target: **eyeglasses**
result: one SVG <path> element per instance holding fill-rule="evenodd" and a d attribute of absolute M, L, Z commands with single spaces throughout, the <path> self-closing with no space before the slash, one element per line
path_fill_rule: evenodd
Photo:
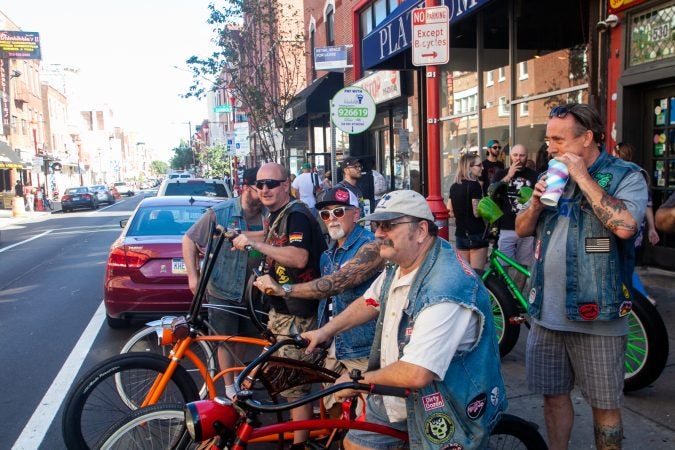
<path fill-rule="evenodd" d="M 491 147 L 493 149 L 500 150 L 502 147 L 498 145 L 495 145 Z"/>
<path fill-rule="evenodd" d="M 481 163 L 477 163 L 479 164 L 471 164 L 471 167 L 481 167 L 484 165 Z"/>
<path fill-rule="evenodd" d="M 262 180 L 257 180 L 255 184 L 255 187 L 260 190 L 261 190 L 266 186 L 269 190 L 274 189 L 280 186 L 285 180 L 264 179 Z"/>
<path fill-rule="evenodd" d="M 371 221 L 371 224 L 377 229 L 379 229 L 384 232 L 389 232 L 395 227 L 402 224 L 419 223 L 419 220 L 412 220 L 410 221 L 393 222 L 387 221 L 378 222 L 376 221 Z"/>
<path fill-rule="evenodd" d="M 570 114 L 574 117 L 576 121 L 582 125 L 587 128 L 585 120 L 573 110 L 576 105 L 566 106 L 568 105 L 560 105 L 562 106 L 557 106 L 551 109 L 549 116 L 550 119 L 555 117 L 563 119 L 569 114 Z"/>
<path fill-rule="evenodd" d="M 346 210 L 351 209 L 347 207 L 342 206 L 344 207 L 337 207 L 331 210 L 321 210 L 320 209 L 319 214 L 322 220 L 327 221 L 330 219 L 331 215 L 335 217 L 337 219 L 344 217 Z"/>

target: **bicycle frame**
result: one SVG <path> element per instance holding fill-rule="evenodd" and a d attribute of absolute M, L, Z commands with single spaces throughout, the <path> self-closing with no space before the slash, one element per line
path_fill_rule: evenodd
<path fill-rule="evenodd" d="M 514 281 L 508 274 L 502 262 L 505 262 L 507 266 L 512 267 L 529 279 L 530 275 L 530 271 L 525 267 L 496 248 L 493 248 L 489 257 L 489 267 L 480 278 L 484 281 L 491 275 L 495 273 L 500 278 L 504 281 L 507 287 L 524 311 L 528 311 L 528 305 L 527 301 Z"/>

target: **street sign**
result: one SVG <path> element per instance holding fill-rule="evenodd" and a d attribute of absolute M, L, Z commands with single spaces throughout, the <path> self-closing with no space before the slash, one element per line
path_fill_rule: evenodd
<path fill-rule="evenodd" d="M 449 60 L 449 10 L 447 6 L 436 6 L 425 8 L 417 8 L 412 11 L 412 63 L 417 66 L 440 65 L 446 64 Z"/>
<path fill-rule="evenodd" d="M 219 105 L 214 108 L 214 112 L 219 113 L 230 113 L 232 112 L 232 108 L 231 105 L 227 104 L 222 104 L 224 105 Z"/>
<path fill-rule="evenodd" d="M 367 91 L 362 88 L 354 86 L 350 86 L 342 89 L 335 94 L 330 103 L 330 109 L 331 119 L 337 128 L 346 133 L 351 134 L 358 134 L 367 130 L 373 123 L 376 113 L 376 108 L 375 103 L 371 95 Z"/>

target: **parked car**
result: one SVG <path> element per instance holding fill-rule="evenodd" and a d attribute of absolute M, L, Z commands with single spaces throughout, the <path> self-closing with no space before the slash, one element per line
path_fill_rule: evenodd
<path fill-rule="evenodd" d="M 169 179 L 182 178 L 194 178 L 194 177 L 191 173 L 187 172 L 173 172 L 175 173 L 170 173 L 168 176 Z"/>
<path fill-rule="evenodd" d="M 135 192 L 133 187 L 129 185 L 125 182 L 114 182 L 114 187 L 120 195 L 122 195 L 133 196 Z"/>
<path fill-rule="evenodd" d="M 212 197 L 224 199 L 232 197 L 232 193 L 229 187 L 224 180 L 218 179 L 190 178 L 175 178 L 171 179 L 165 179 L 160 186 L 157 195 L 158 196 L 187 195 Z"/>
<path fill-rule="evenodd" d="M 88 187 L 84 186 L 79 187 L 74 187 L 66 189 L 63 196 L 61 198 L 61 208 L 64 213 L 80 208 L 88 208 L 93 210 L 98 208 L 98 203 L 97 194 Z"/>
<path fill-rule="evenodd" d="M 120 225 L 124 228 L 119 237 L 110 248 L 104 280 L 104 301 L 108 325 L 113 328 L 126 327 L 132 319 L 155 319 L 167 314 L 185 313 L 192 299 L 182 255 L 181 243 L 183 234 L 203 215 L 206 210 L 222 201 L 214 198 L 186 196 L 144 197 L 129 218 L 121 221 Z"/>
<path fill-rule="evenodd" d="M 115 203 L 115 199 L 111 191 L 103 184 L 98 185 L 93 185 L 88 188 L 96 193 L 97 197 L 98 203 L 105 203 L 111 205 Z"/>

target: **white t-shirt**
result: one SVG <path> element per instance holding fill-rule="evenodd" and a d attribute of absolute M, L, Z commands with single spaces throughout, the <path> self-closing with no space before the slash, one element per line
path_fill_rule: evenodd
<path fill-rule="evenodd" d="M 300 200 L 306 204 L 309 208 L 313 208 L 316 204 L 316 200 L 314 194 L 314 186 L 311 172 L 304 172 L 299 175 L 295 179 L 292 184 L 292 187 L 298 191 L 300 196 Z"/>
<path fill-rule="evenodd" d="M 403 350 L 402 361 L 423 367 L 433 372 L 438 380 L 442 380 L 456 351 L 469 351 L 478 339 L 478 316 L 470 309 L 451 302 L 443 302 L 425 308 L 417 317 L 413 329 L 405 331 L 410 333 L 410 340 Z M 398 339 L 398 331 L 403 311 L 408 305 L 407 297 L 417 269 L 401 278 L 399 268 L 397 268 L 388 296 L 382 331 L 380 367 L 385 367 L 399 360 Z M 383 401 L 390 421 L 395 422 L 406 420 L 405 398 L 384 396 Z M 373 283 L 363 295 L 367 299 L 373 299 L 380 304 L 382 286 L 386 277 L 386 272 L 383 272 Z"/>

